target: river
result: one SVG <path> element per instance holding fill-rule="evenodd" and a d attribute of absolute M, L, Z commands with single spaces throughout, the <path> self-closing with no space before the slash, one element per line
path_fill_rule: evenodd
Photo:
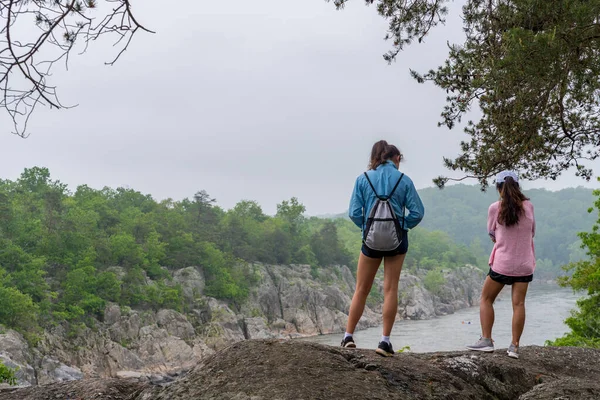
<path fill-rule="evenodd" d="M 415 321 L 401 320 L 396 322 L 392 331 L 391 340 L 396 350 L 409 345 L 412 352 L 425 352 L 462 350 L 466 344 L 474 343 L 480 337 L 479 306 L 460 310 L 453 314 L 432 319 Z M 576 301 L 582 294 L 576 294 L 570 289 L 562 288 L 556 285 L 533 282 L 530 287 L 526 300 L 526 322 L 520 345 L 544 345 L 545 341 L 559 337 L 569 331 L 564 321 L 576 306 Z M 493 332 L 496 348 L 505 348 L 510 344 L 512 308 L 510 298 L 510 287 L 506 286 L 495 303 L 495 321 Z M 356 331 L 354 337 L 358 347 L 372 349 L 376 348 L 381 337 L 381 328 L 377 327 L 360 331 Z M 300 339 L 330 345 L 339 345 L 342 334 L 333 334 Z"/>

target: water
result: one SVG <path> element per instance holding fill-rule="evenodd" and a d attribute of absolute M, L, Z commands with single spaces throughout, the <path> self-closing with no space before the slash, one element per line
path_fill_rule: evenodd
<path fill-rule="evenodd" d="M 480 337 L 479 306 L 461 310 L 453 314 L 429 320 L 411 321 L 405 320 L 396 322 L 392 331 L 391 340 L 396 350 L 409 345 L 412 352 L 451 351 L 464 349 L 465 344 L 474 343 Z M 534 283 L 530 286 L 526 300 L 526 320 L 525 329 L 521 339 L 521 345 L 544 345 L 545 341 L 560 337 L 570 330 L 563 322 L 576 306 L 576 301 L 581 295 L 555 285 Z M 506 286 L 495 303 L 495 322 L 493 330 L 493 337 L 498 348 L 504 348 L 510 345 L 512 309 L 510 298 L 510 287 Z M 354 337 L 359 348 L 376 348 L 381 336 L 381 328 L 377 327 L 355 332 Z M 333 334 L 300 339 L 337 346 L 341 339 L 341 334 Z"/>

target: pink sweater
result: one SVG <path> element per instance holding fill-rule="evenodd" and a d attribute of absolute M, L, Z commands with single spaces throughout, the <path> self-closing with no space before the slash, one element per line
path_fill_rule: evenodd
<path fill-rule="evenodd" d="M 489 259 L 489 264 L 493 271 L 508 276 L 527 276 L 533 274 L 536 264 L 533 238 L 535 234 L 535 228 L 534 207 L 530 201 L 523 201 L 524 214 L 520 216 L 518 225 L 507 227 L 497 222 L 500 206 L 500 202 L 495 202 L 489 207 L 487 228 L 490 236 L 495 239 L 495 243 Z"/>

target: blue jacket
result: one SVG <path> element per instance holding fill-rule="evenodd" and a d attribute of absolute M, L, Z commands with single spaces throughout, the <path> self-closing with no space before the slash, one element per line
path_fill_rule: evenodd
<path fill-rule="evenodd" d="M 404 175 L 391 200 L 394 211 L 402 224 L 401 218 L 404 214 L 404 208 L 409 209 L 409 214 L 405 216 L 404 225 L 405 230 L 411 229 L 418 225 L 423 218 L 424 214 L 424 206 L 416 190 L 412 181 L 408 176 Z M 369 214 L 377 199 L 377 198 L 363 173 L 356 180 L 349 207 L 349 217 L 357 226 L 363 229 Z M 387 162 L 381 165 L 375 170 L 371 170 L 367 172 L 370 180 L 380 196 L 388 196 L 397 182 L 401 175 L 393 162 L 388 160 Z"/>

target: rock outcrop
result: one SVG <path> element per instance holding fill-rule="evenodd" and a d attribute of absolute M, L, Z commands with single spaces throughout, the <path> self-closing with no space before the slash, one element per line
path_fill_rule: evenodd
<path fill-rule="evenodd" d="M 519 361 L 509 358 L 500 350 L 492 354 L 465 352 L 452 352 L 417 354 L 403 353 L 391 358 L 382 358 L 370 350 L 348 350 L 298 341 L 256 340 L 239 342 L 224 350 L 205 359 L 184 377 L 165 387 L 137 381 L 117 380 L 72 382 L 0 392 L 0 400 L 41 400 L 74 398 L 128 400 L 159 400 L 220 399 L 252 400 L 293 399 L 428 399 L 472 399 L 525 400 L 566 399 L 590 400 L 600 398 L 600 350 L 574 348 L 523 347 Z M 111 396 L 98 397 L 99 391 Z"/>
<path fill-rule="evenodd" d="M 15 376 L 20 385 L 44 384 L 82 379 L 84 375 L 80 369 L 66 364 L 48 355 L 44 355 L 37 349 L 31 349 L 26 341 L 21 334 L 11 330 L 8 330 L 0 335 L 0 361 L 8 367 L 16 370 Z"/>
<path fill-rule="evenodd" d="M 173 272 L 173 282 L 181 285 L 189 310 L 185 315 L 174 310 L 134 310 L 114 304 L 107 305 L 102 322 L 98 320 L 93 328 L 81 328 L 77 331 L 66 325 L 60 325 L 46 331 L 37 347 L 31 348 L 19 333 L 9 330 L 0 335 L 0 357 L 9 367 L 18 367 L 18 384 L 24 386 L 90 378 L 129 376 L 149 377 L 164 376 L 188 370 L 216 351 L 245 339 L 281 339 L 344 332 L 355 283 L 354 277 L 347 267 L 335 267 L 320 269 L 318 278 L 312 275 L 310 266 L 273 266 L 258 264 L 253 267 L 258 281 L 246 302 L 238 308 L 204 295 L 204 279 L 200 269 L 191 267 Z M 452 312 L 456 309 L 471 306 L 477 299 L 483 277 L 481 270 L 466 267 L 447 273 L 444 286 L 435 295 L 427 291 L 419 277 L 406 273 L 401 277 L 399 319 L 425 319 Z M 379 293 L 366 309 L 358 325 L 359 329 L 378 326 L 381 320 L 381 278 L 377 276 L 375 286 Z"/>
<path fill-rule="evenodd" d="M 404 274 L 401 279 L 399 289 L 399 316 L 403 319 L 426 319 L 451 314 L 460 309 L 467 308 L 478 304 L 485 273 L 476 267 L 467 266 L 462 268 L 444 271 L 444 283 L 433 293 L 426 289 L 421 278 L 410 274 Z"/>
<path fill-rule="evenodd" d="M 242 310 L 243 314 L 260 316 L 265 319 L 266 327 L 270 329 L 273 323 L 281 328 L 275 328 L 275 335 L 292 337 L 334 333 L 344 331 L 348 312 L 355 285 L 355 281 L 348 267 L 334 267 L 321 270 L 319 276 L 315 279 L 311 274 L 310 266 L 297 265 L 291 266 L 274 266 L 258 265 L 256 273 L 260 276 L 260 284 L 251 295 L 249 300 Z M 380 324 L 380 316 L 367 307 L 363 316 L 359 323 L 359 330 Z M 257 336 L 250 336 L 246 338 L 260 338 Z M 265 331 L 258 334 L 264 337 Z"/>
<path fill-rule="evenodd" d="M 87 379 L 79 381 L 73 381 L 67 384 L 63 383 L 55 383 L 50 385 L 16 389 L 10 389 L 0 390 L 0 399 L 29 400 L 76 400 L 80 399 L 91 400 L 131 400 L 149 386 L 146 384 L 131 380 L 115 379 Z"/>

